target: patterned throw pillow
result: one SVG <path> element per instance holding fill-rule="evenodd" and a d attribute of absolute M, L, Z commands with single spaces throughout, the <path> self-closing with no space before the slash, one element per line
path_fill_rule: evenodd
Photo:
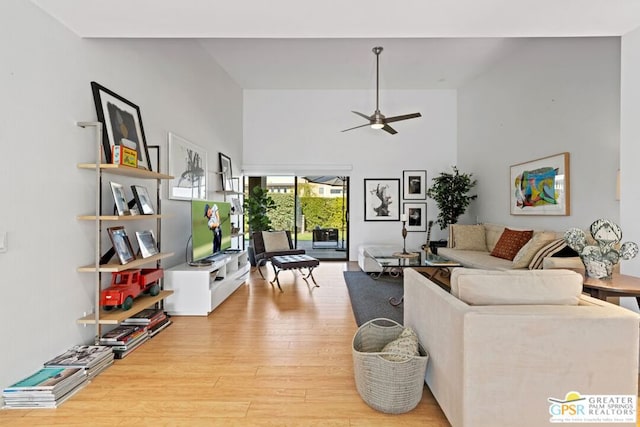
<path fill-rule="evenodd" d="M 518 252 L 514 258 L 512 268 L 516 269 L 528 267 L 531 261 L 538 251 L 544 246 L 555 240 L 555 233 L 549 232 L 540 232 L 533 235 L 533 236 Z"/>
<path fill-rule="evenodd" d="M 390 342 L 384 346 L 381 352 L 386 353 L 393 353 L 380 356 L 390 361 L 398 362 L 407 360 L 408 357 L 413 356 L 419 356 L 418 338 L 415 332 L 412 328 L 405 328 L 399 336 L 398 338 Z"/>
<path fill-rule="evenodd" d="M 454 224 L 456 225 L 451 225 L 455 249 L 462 250 L 466 250 L 487 251 L 485 235 L 485 230 L 483 225 L 462 225 Z"/>
<path fill-rule="evenodd" d="M 533 234 L 533 230 L 519 231 L 505 228 L 501 236 L 491 254 L 493 256 L 509 260 L 513 260 L 518 252 L 531 238 Z"/>
<path fill-rule="evenodd" d="M 559 239 L 555 240 L 540 249 L 534 256 L 531 261 L 529 265 L 529 269 L 542 269 L 543 265 L 543 261 L 545 257 L 551 256 L 556 253 L 562 250 L 566 245 L 564 238 Z"/>

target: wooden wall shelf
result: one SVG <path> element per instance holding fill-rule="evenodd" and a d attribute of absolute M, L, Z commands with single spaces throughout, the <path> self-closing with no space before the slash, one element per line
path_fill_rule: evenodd
<path fill-rule="evenodd" d="M 134 299 L 133 305 L 129 310 L 115 309 L 107 311 L 100 309 L 99 322 L 101 324 L 109 324 L 116 325 L 135 314 L 161 301 L 173 293 L 173 290 L 162 290 L 158 296 L 142 295 Z M 77 323 L 84 324 L 96 324 L 95 314 L 91 314 L 77 320 Z"/>

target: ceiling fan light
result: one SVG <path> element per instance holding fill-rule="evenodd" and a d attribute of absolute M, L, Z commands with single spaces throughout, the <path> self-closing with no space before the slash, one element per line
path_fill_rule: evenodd
<path fill-rule="evenodd" d="M 373 123 L 372 125 L 371 123 L 371 128 L 374 129 L 382 129 L 384 126 L 384 124 L 380 123 Z"/>

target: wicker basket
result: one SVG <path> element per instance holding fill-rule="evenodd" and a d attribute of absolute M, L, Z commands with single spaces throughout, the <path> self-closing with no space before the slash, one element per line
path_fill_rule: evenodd
<path fill-rule="evenodd" d="M 382 355 L 391 354 L 379 352 L 385 345 L 397 338 L 404 329 L 402 325 L 390 319 L 378 318 L 365 323 L 358 330 L 353 339 L 353 354 L 355 381 L 358 392 L 363 400 L 374 409 L 387 413 L 396 414 L 407 412 L 415 408 L 422 398 L 428 356 L 425 350 L 419 345 L 420 356 L 409 356 L 403 361 L 398 362 L 385 359 Z"/>

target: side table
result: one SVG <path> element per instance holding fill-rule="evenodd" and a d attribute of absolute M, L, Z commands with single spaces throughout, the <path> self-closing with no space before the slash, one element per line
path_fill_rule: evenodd
<path fill-rule="evenodd" d="M 638 277 L 614 273 L 611 279 L 598 279 L 585 277 L 583 288 L 585 292 L 589 293 L 592 297 L 604 300 L 608 297 L 635 297 L 640 308 L 640 278 Z"/>

